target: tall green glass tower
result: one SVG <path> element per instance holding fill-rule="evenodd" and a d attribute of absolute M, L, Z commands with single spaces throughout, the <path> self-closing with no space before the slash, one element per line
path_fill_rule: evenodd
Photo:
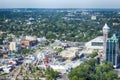
<path fill-rule="evenodd" d="M 120 37 L 116 36 L 116 34 L 112 34 L 114 35 L 112 37 L 107 39 L 106 46 L 106 60 L 107 62 L 111 62 L 114 66 L 115 67 L 117 67 L 120 63 Z"/>

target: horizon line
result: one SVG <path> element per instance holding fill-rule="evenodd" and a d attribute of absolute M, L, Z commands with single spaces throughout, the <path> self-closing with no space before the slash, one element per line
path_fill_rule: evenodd
<path fill-rule="evenodd" d="M 120 8 L 0 8 L 1 9 L 120 9 Z"/>

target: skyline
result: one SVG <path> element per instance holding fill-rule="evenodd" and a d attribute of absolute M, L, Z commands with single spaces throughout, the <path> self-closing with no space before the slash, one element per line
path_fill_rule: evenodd
<path fill-rule="evenodd" d="M 33 0 L 18 0 L 20 1 L 16 0 L 11 0 L 13 1 L 9 0 L 0 0 L 0 8 L 120 8 L 120 0 L 104 0 L 106 1 L 102 0 L 74 0 L 76 1 L 70 0 L 35 0 L 37 1 Z"/>

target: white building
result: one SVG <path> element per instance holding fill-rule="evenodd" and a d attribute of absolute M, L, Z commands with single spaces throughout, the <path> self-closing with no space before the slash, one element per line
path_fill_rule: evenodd
<path fill-rule="evenodd" d="M 25 39 L 27 40 L 34 41 L 32 40 L 36 40 L 38 39 L 34 36 L 25 36 Z"/>
<path fill-rule="evenodd" d="M 48 40 L 44 37 L 40 37 L 42 38 L 37 38 L 37 41 L 40 42 L 46 42 Z"/>
<path fill-rule="evenodd" d="M 103 47 L 103 36 L 98 36 L 100 37 L 96 37 L 96 38 L 91 40 L 85 44 L 85 47 L 88 49 L 101 49 L 102 51 Z"/>
<path fill-rule="evenodd" d="M 66 72 L 66 69 L 64 65 L 49 65 L 52 69 L 59 72 L 64 73 Z"/>
<path fill-rule="evenodd" d="M 120 23 L 115 22 L 111 24 L 113 24 L 113 26 L 117 26 L 120 25 Z"/>
<path fill-rule="evenodd" d="M 103 36 L 98 36 L 100 37 L 96 37 L 96 38 L 91 40 L 85 44 L 85 47 L 91 49 L 103 49 Z"/>
<path fill-rule="evenodd" d="M 91 16 L 91 20 L 96 20 L 96 16 Z"/>
<path fill-rule="evenodd" d="M 93 50 L 98 49 L 96 50 L 101 50 L 102 52 L 103 48 L 103 36 L 100 36 L 96 37 L 96 38 L 91 40 L 85 44 L 85 49 L 80 53 L 84 53 L 88 54 L 93 52 Z"/>
<path fill-rule="evenodd" d="M 10 42 L 9 46 L 9 50 L 14 51 L 20 50 L 21 48 L 21 47 L 20 43 L 14 42 Z"/>
<path fill-rule="evenodd" d="M 10 42 L 9 49 L 9 50 L 13 51 L 17 51 L 17 46 L 16 48 L 17 44 L 16 42 Z"/>

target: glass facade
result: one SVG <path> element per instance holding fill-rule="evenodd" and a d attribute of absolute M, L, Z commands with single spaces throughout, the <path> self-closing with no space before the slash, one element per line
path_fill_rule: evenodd
<path fill-rule="evenodd" d="M 113 37 L 107 39 L 106 46 L 106 61 L 107 61 L 111 62 L 114 66 L 118 66 L 120 63 L 120 48 L 119 43 L 120 45 L 120 39 L 119 41 L 120 38 L 116 37 L 116 35 L 111 36 Z"/>

